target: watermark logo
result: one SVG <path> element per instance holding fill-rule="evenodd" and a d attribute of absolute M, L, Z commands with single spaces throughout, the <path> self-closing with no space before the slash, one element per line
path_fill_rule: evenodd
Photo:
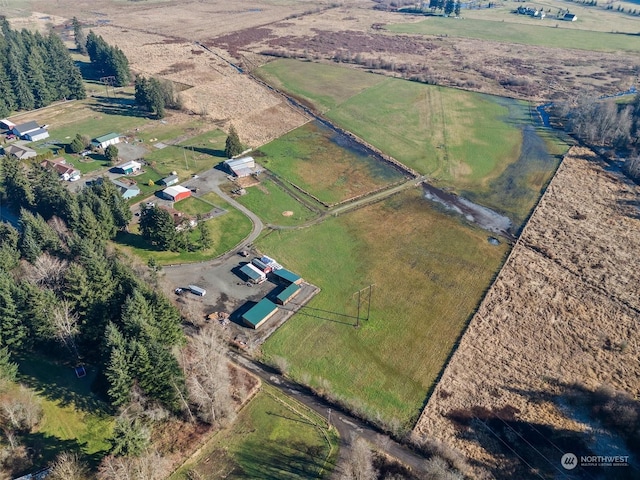
<path fill-rule="evenodd" d="M 572 453 L 566 453 L 562 456 L 561 460 L 561 464 L 564 469 L 569 470 L 575 469 L 578 463 L 578 460 L 576 455 Z"/>
<path fill-rule="evenodd" d="M 574 470 L 577 466 L 584 467 L 625 467 L 629 466 L 629 456 L 619 455 L 612 455 L 608 456 L 604 455 L 588 455 L 579 457 L 572 453 L 565 453 L 561 458 L 560 462 L 563 468 L 567 470 Z"/>

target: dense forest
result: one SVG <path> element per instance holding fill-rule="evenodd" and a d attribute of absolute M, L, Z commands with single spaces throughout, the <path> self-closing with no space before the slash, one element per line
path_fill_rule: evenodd
<path fill-rule="evenodd" d="M 128 85 L 131 81 L 131 74 L 128 60 L 122 51 L 118 47 L 109 45 L 102 37 L 97 35 L 91 30 L 87 36 L 86 45 L 86 49 L 89 55 L 91 63 L 95 67 L 102 77 L 113 77 L 113 86 L 123 86 Z"/>
<path fill-rule="evenodd" d="M 15 226 L 0 222 L 0 379 L 16 379 L 14 360 L 36 354 L 70 366 L 90 365 L 100 372 L 91 388 L 110 405 L 113 415 L 118 414 L 110 455 L 103 460 L 113 467 L 113 461 L 124 468 L 134 468 L 142 459 L 156 454 L 147 450 L 151 420 L 143 413 L 150 410 L 184 418 L 216 423 L 229 414 L 229 391 L 218 343 L 201 335 L 188 342 L 183 332 L 181 314 L 156 287 L 157 271 L 146 266 L 133 267 L 114 250 L 109 241 L 130 222 L 131 212 L 113 184 L 107 181 L 86 188 L 76 195 L 69 192 L 53 173 L 37 165 L 28 165 L 4 156 L 0 164 L 0 192 L 3 209 L 16 213 Z M 20 418 L 13 423 L 2 417 L 0 421 L 0 472 L 4 461 L 19 458 L 16 448 L 26 424 Z M 123 478 L 124 472 L 104 475 L 99 478 Z M 186 381 L 185 370 L 191 372 Z M 11 402 L 22 402 L 12 397 Z M 210 362 L 217 362 L 213 369 Z"/>
<path fill-rule="evenodd" d="M 18 31 L 11 29 L 6 18 L 0 16 L 0 117 L 7 116 L 11 111 L 26 110 L 43 107 L 57 100 L 86 98 L 85 91 L 80 71 L 75 65 L 61 39 L 54 32 L 46 36 L 26 30 Z"/>

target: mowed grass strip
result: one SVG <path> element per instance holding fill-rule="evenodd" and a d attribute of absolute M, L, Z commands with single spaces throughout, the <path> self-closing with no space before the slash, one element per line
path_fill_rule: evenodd
<path fill-rule="evenodd" d="M 389 32 L 428 35 L 444 35 L 500 42 L 559 48 L 567 48 L 583 50 L 613 52 L 619 51 L 640 52 L 640 36 L 634 34 L 601 32 L 588 30 L 580 30 L 563 26 L 571 23 L 558 20 L 543 19 L 540 25 L 528 25 L 520 23 L 510 23 L 506 21 L 498 21 L 475 19 L 466 19 L 459 21 L 451 18 L 431 17 L 421 22 L 387 25 L 386 28 Z M 563 27 L 557 29 L 556 25 Z"/>
<path fill-rule="evenodd" d="M 339 145 L 335 139 L 336 133 L 314 121 L 296 129 L 260 148 L 259 162 L 274 173 L 299 187 L 327 204 L 334 204 L 378 189 L 403 178 L 400 172 L 368 155 L 364 151 L 355 150 L 356 146 Z M 338 140 L 348 141 L 347 137 L 342 137 Z"/>
<path fill-rule="evenodd" d="M 282 59 L 266 64 L 257 71 L 258 75 L 277 88 L 285 90 L 294 96 L 309 103 L 319 111 L 324 112 L 339 105 L 348 99 L 374 85 L 383 81 L 384 77 L 348 68 L 335 68 L 334 66 L 288 59 Z"/>
<path fill-rule="evenodd" d="M 246 189 L 247 194 L 235 199 L 240 203 L 256 214 L 265 222 L 272 225 L 292 226 L 299 225 L 315 217 L 314 213 L 299 202 L 278 185 L 268 178 L 264 178 L 259 185 L 252 187 Z"/>
<path fill-rule="evenodd" d="M 490 178 L 499 175 L 506 167 L 508 163 L 517 159 L 521 138 L 518 128 L 503 121 L 509 113 L 508 108 L 492 100 L 490 96 L 395 79 L 386 79 L 327 113 L 329 118 L 405 164 L 445 185 L 470 189 L 482 187 Z"/>
<path fill-rule="evenodd" d="M 253 479 L 260 480 L 280 479 L 297 480 L 328 478 L 338 451 L 338 440 L 333 431 L 326 432 L 326 422 L 293 400 L 284 396 L 271 387 L 265 385 L 262 390 L 241 412 L 231 428 L 218 433 L 204 449 L 200 457 L 194 462 L 190 462 L 171 476 L 170 480 L 185 480 L 193 477 L 187 472 L 194 471 L 200 474 L 200 478 Z M 322 434 L 323 429 L 327 436 Z"/>
<path fill-rule="evenodd" d="M 488 244 L 486 232 L 463 225 L 459 221 L 433 209 L 417 189 L 393 196 L 383 202 L 322 223 L 309 229 L 275 232 L 259 240 L 257 244 L 260 249 L 323 290 L 318 296 L 270 337 L 262 348 L 267 358 L 278 356 L 287 359 L 294 377 L 317 388 L 329 391 L 371 417 L 409 427 L 418 415 L 426 395 L 435 380 L 461 331 L 499 267 L 507 250 L 507 246 L 494 247 Z M 354 293 L 374 283 L 370 320 L 360 320 L 360 328 L 355 329 L 357 305 Z"/>

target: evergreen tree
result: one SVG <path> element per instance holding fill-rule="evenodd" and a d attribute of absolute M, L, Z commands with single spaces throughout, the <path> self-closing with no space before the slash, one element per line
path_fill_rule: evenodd
<path fill-rule="evenodd" d="M 8 272 L 17 266 L 20 258 L 20 252 L 18 248 L 19 240 L 20 236 L 18 231 L 7 223 L 3 222 L 0 225 L 0 269 Z"/>
<path fill-rule="evenodd" d="M 111 162 L 117 161 L 119 152 L 117 147 L 114 145 L 109 145 L 105 150 L 105 155 L 107 159 Z"/>
<path fill-rule="evenodd" d="M 113 433 L 111 454 L 118 456 L 137 456 L 141 455 L 148 445 L 150 440 L 150 432 L 142 423 L 138 418 L 130 419 L 122 416 L 117 419 Z"/>
<path fill-rule="evenodd" d="M 105 375 L 109 383 L 108 394 L 114 406 L 119 407 L 126 405 L 130 400 L 131 389 L 133 385 L 133 380 L 130 373 L 132 359 L 127 351 L 125 339 L 114 324 L 109 323 L 106 330 L 107 346 L 109 353 L 109 358 L 106 366 Z"/>
<path fill-rule="evenodd" d="M 225 143 L 225 154 L 228 158 L 232 158 L 242 153 L 243 147 L 241 143 L 238 135 L 233 125 L 231 125 L 228 136 Z"/>
<path fill-rule="evenodd" d="M 454 12 L 455 8 L 455 0 L 446 0 L 444 10 L 445 15 L 450 15 Z"/>
<path fill-rule="evenodd" d="M 460 16 L 461 4 L 460 0 L 457 0 L 455 4 L 454 13 L 457 17 Z"/>
<path fill-rule="evenodd" d="M 5 347 L 14 352 L 21 347 L 26 335 L 26 329 L 20 320 L 17 306 L 14 299 L 16 288 L 11 276 L 4 271 L 0 271 L 0 347 Z"/>
<path fill-rule="evenodd" d="M 167 210 L 154 206 L 142 210 L 140 220 L 140 230 L 143 238 L 150 243 L 157 246 L 162 250 L 170 250 L 174 248 L 176 243 L 177 234 L 172 216 Z"/>
<path fill-rule="evenodd" d="M 77 18 L 73 16 L 72 22 L 74 33 L 75 44 L 77 51 L 81 54 L 87 54 L 87 49 L 86 44 L 87 40 L 81 25 Z"/>
<path fill-rule="evenodd" d="M 68 146 L 68 149 L 70 153 L 79 153 L 85 149 L 84 141 L 81 135 L 78 133 L 71 142 Z"/>
<path fill-rule="evenodd" d="M 11 383 L 16 381 L 18 370 L 18 365 L 12 362 L 9 351 L 7 347 L 0 348 L 0 384 L 7 382 Z M 0 390 L 4 390 L 1 387 Z"/>
<path fill-rule="evenodd" d="M 2 167 L 2 185 L 8 201 L 17 209 L 21 207 L 29 208 L 33 208 L 35 201 L 35 196 L 30 182 L 25 172 L 25 168 L 22 164 L 7 156 L 4 156 L 1 163 Z"/>

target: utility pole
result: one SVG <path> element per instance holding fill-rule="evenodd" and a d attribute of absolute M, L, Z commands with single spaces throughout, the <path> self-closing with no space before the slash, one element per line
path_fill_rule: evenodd
<path fill-rule="evenodd" d="M 372 287 L 376 284 L 370 284 L 369 286 L 361 289 L 353 295 L 354 297 L 357 293 L 358 298 L 357 299 L 357 312 L 355 328 L 359 327 L 360 316 L 362 301 L 362 292 L 368 289 L 367 296 L 367 314 L 365 319 L 369 321 L 370 313 L 371 300 L 372 292 Z"/>

